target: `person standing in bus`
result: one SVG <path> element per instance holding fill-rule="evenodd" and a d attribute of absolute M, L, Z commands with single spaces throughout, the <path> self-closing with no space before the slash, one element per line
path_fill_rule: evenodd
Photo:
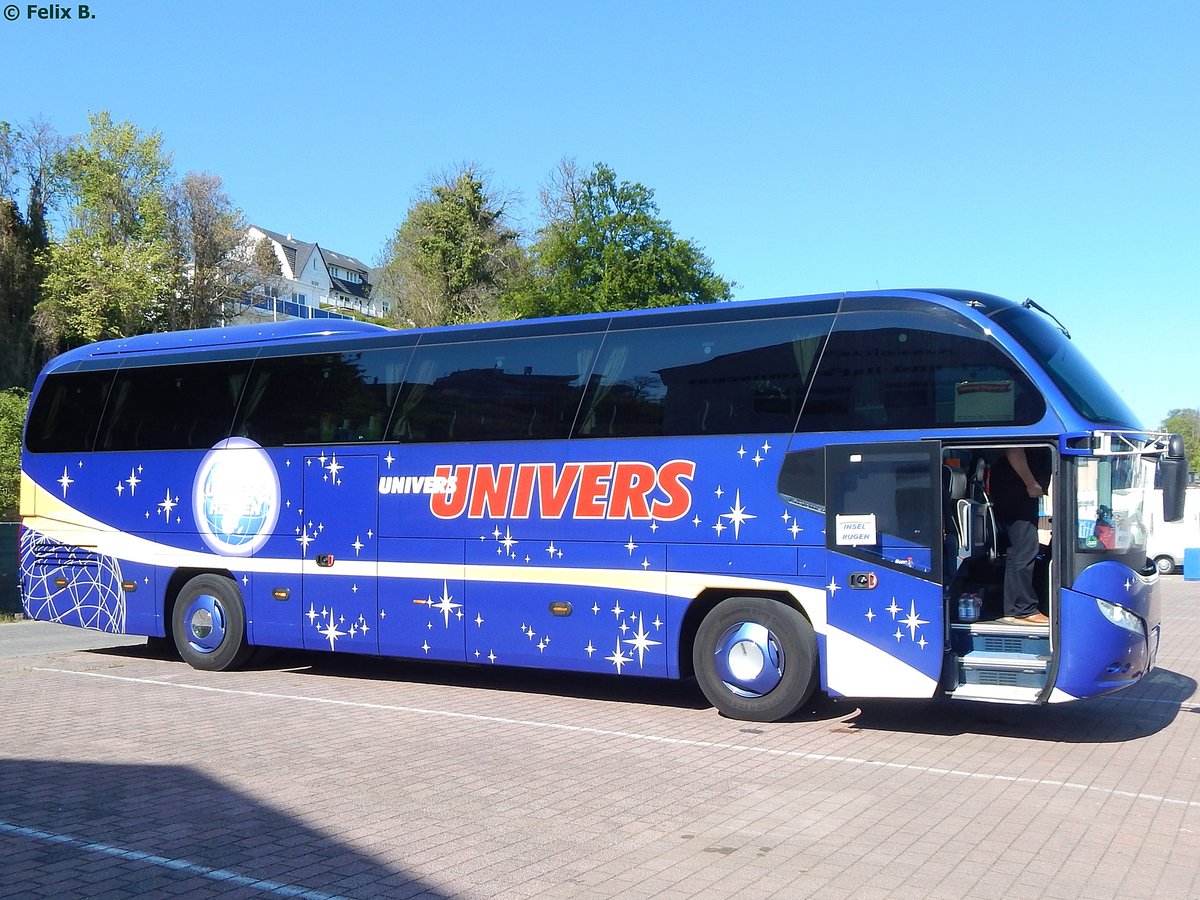
<path fill-rule="evenodd" d="M 1039 500 L 1047 491 L 1051 467 L 1050 454 L 1043 450 L 1033 450 L 1027 453 L 1024 448 L 1014 447 L 1006 450 L 993 466 L 990 478 L 990 493 L 997 518 L 1008 534 L 1009 546 L 1006 556 L 1003 589 L 1004 616 L 1001 621 L 1009 624 L 1032 625 L 1048 625 L 1050 620 L 1039 608 L 1033 581 L 1035 563 L 1039 547 L 1038 530 Z"/>

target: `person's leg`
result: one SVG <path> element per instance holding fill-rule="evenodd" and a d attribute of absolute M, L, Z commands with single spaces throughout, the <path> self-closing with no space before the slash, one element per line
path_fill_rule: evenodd
<path fill-rule="evenodd" d="M 1026 521 L 1015 521 L 1008 524 L 1010 546 L 1006 558 L 1004 584 L 1004 615 L 1023 618 L 1038 613 L 1038 603 L 1033 584 L 1034 565 L 1039 546 L 1036 524 Z"/>

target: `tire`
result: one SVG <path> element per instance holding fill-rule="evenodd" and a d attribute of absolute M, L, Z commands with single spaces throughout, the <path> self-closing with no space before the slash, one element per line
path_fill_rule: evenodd
<path fill-rule="evenodd" d="M 722 601 L 701 622 L 693 648 L 693 662 L 697 680 L 706 698 L 726 717 L 746 721 L 771 722 L 786 718 L 810 698 L 817 684 L 818 646 L 813 628 L 800 612 L 782 602 L 762 598 L 740 597 Z"/>
<path fill-rule="evenodd" d="M 1157 570 L 1161 574 L 1170 574 L 1174 572 L 1176 565 L 1175 559 L 1168 555 L 1160 555 L 1154 559 L 1154 564 Z"/>
<path fill-rule="evenodd" d="M 176 599 L 172 613 L 172 631 L 176 647 L 184 661 L 196 669 L 218 671 L 236 668 L 247 660 L 252 648 L 246 643 L 246 618 L 241 594 L 235 582 L 222 576 L 206 574 L 194 577 L 184 585 Z"/>

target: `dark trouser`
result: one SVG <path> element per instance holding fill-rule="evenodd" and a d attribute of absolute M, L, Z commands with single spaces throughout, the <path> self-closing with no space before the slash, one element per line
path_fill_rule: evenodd
<path fill-rule="evenodd" d="M 1007 523 L 1007 531 L 1010 543 L 1005 562 L 1004 591 L 1004 610 L 1006 616 L 1026 617 L 1038 612 L 1038 603 L 1033 584 L 1034 565 L 1039 547 L 1037 528 L 1033 521 L 1017 520 Z"/>

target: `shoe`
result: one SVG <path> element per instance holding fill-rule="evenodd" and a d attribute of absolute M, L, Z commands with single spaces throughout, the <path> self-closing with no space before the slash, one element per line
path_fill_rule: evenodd
<path fill-rule="evenodd" d="M 1026 617 L 1010 616 L 1002 617 L 999 621 L 1004 624 L 1012 625 L 1025 626 L 1031 625 L 1036 626 L 1047 626 L 1051 623 L 1049 617 L 1039 611 Z"/>

